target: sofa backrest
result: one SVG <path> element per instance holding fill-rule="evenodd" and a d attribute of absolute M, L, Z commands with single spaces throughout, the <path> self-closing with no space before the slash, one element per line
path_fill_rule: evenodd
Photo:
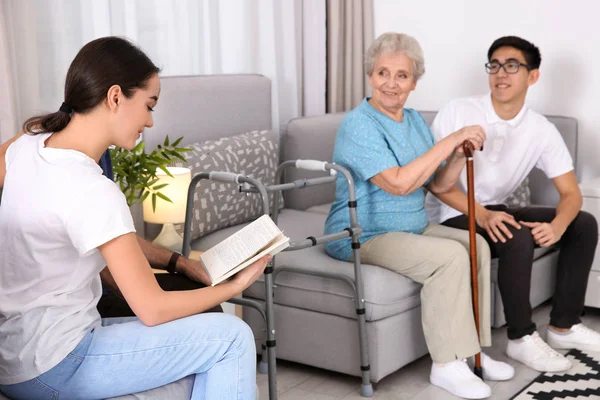
<path fill-rule="evenodd" d="M 290 121 L 285 132 L 281 136 L 281 160 L 310 159 L 325 161 L 331 161 L 337 129 L 346 113 L 342 112 L 318 116 L 297 118 Z M 335 185 L 320 185 L 318 186 L 308 187 L 300 191 L 284 192 L 284 205 L 288 208 L 303 210 L 312 206 L 332 202 L 335 197 Z M 299 179 L 323 176 L 323 173 L 306 171 L 289 168 L 285 174 L 285 181 L 289 182 Z"/>
<path fill-rule="evenodd" d="M 334 142 L 338 127 L 346 113 L 337 113 L 319 116 L 298 118 L 291 120 L 282 138 L 282 160 L 303 159 L 331 160 L 333 152 Z M 325 189 L 321 187 L 308 188 L 296 193 L 292 196 L 286 194 L 285 199 L 286 207 L 301 210 L 317 205 L 333 202 L 336 193 L 332 186 Z M 529 176 L 532 203 L 546 205 L 556 205 L 560 199 L 552 183 L 540 170 L 534 169 Z M 577 173 L 577 135 L 578 131 L 577 120 L 569 117 L 547 116 L 560 132 L 573 158 L 574 163 Z M 286 174 L 286 181 L 304 178 L 319 176 L 318 173 L 289 169 Z M 429 111 L 420 111 L 429 126 L 438 112 Z"/>
<path fill-rule="evenodd" d="M 552 182 L 545 176 L 541 170 L 535 169 L 529 175 L 529 184 L 531 192 L 531 200 L 533 204 L 538 204 L 556 206 L 559 201 L 559 195 Z M 578 123 L 575 118 L 558 116 L 546 116 L 557 128 L 561 134 L 568 148 L 573 160 L 576 175 L 579 182 L 579 172 L 577 155 L 578 153 Z"/>
<path fill-rule="evenodd" d="M 272 125 L 271 94 L 271 80 L 261 75 L 249 74 L 174 76 L 161 78 L 161 90 L 159 102 L 154 114 L 154 127 L 143 132 L 147 150 L 152 150 L 163 141 L 167 134 L 172 139 L 184 136 L 182 145 L 214 139 L 217 139 L 255 130 L 270 130 Z"/>

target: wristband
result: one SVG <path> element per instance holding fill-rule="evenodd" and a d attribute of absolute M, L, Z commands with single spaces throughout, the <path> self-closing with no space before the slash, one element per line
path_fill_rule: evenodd
<path fill-rule="evenodd" d="M 176 274 L 176 266 L 178 259 L 183 256 L 181 254 L 177 252 L 173 252 L 172 256 L 171 256 L 166 268 L 169 274 Z"/>

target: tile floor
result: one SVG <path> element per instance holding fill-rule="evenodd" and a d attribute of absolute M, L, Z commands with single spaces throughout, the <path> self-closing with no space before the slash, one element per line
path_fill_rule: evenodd
<path fill-rule="evenodd" d="M 364 400 L 359 393 L 361 379 L 303 365 L 280 360 L 277 367 L 278 393 L 278 400 L 340 400 Z M 374 385 L 374 395 L 371 399 L 386 400 L 450 400 L 458 398 L 430 384 L 428 379 L 431 361 L 428 355 L 408 365 Z M 535 378 L 540 373 L 506 357 L 504 353 L 507 343 L 506 328 L 492 329 L 494 346 L 485 351 L 496 359 L 508 362 L 516 368 L 516 374 L 512 380 L 504 382 L 491 382 L 493 394 L 491 399 L 500 400 L 509 399 Z M 534 320 L 544 338 L 549 318 L 550 304 L 545 304 L 534 310 Z M 587 326 L 600 331 L 600 309 L 586 308 L 586 314 L 582 319 Z M 268 400 L 267 376 L 259 374 L 257 380 L 261 395 L 260 400 Z"/>

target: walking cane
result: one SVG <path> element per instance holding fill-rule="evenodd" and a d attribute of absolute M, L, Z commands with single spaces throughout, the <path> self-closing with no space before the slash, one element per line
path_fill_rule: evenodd
<path fill-rule="evenodd" d="M 467 178 L 468 216 L 469 234 L 470 254 L 471 276 L 472 298 L 475 324 L 478 336 L 480 336 L 480 327 L 479 310 L 478 291 L 477 264 L 476 231 L 475 211 L 474 188 L 473 155 L 474 148 L 471 142 L 465 140 L 463 147 L 466 158 Z M 475 356 L 474 374 L 483 380 L 483 373 L 481 363 L 481 353 L 477 353 Z"/>

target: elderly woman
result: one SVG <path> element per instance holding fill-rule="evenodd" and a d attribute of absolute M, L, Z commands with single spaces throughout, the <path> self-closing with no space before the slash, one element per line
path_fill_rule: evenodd
<path fill-rule="evenodd" d="M 480 126 L 465 127 L 434 145 L 432 133 L 418 112 L 403 106 L 424 72 L 423 50 L 415 39 L 405 34 L 385 33 L 375 40 L 366 53 L 365 68 L 373 94 L 347 115 L 340 126 L 336 139 L 333 160 L 350 170 L 355 181 L 359 223 L 363 226 L 361 261 L 387 268 L 421 283 L 422 323 L 428 348 L 433 361 L 430 378 L 432 383 L 460 397 L 475 399 L 489 397 L 491 388 L 471 372 L 464 359 L 476 355 L 480 350 L 472 309 L 469 267 L 468 232 L 428 223 L 424 205 L 425 188 L 435 194 L 447 191 L 455 184 L 465 164 L 465 157 L 461 148 L 464 141 L 470 140 L 478 150 L 485 139 L 485 134 Z M 481 346 L 491 345 L 489 292 L 490 251 L 484 240 L 478 236 L 478 258 L 481 313 Z M 326 233 L 339 231 L 349 226 L 346 181 L 340 177 L 337 182 L 336 198 L 326 222 Z M 509 380 L 515 373 L 510 365 L 496 361 L 483 354 L 482 360 L 485 379 Z M 328 243 L 326 250 L 334 258 L 349 261 L 352 257 L 350 244 L 348 240 Z"/>

